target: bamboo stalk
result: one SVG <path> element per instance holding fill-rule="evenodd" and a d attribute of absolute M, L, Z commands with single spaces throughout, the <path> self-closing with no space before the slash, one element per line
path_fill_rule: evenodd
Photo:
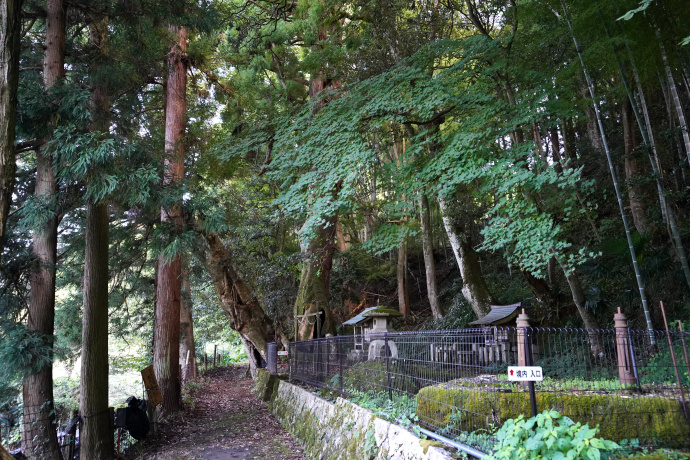
<path fill-rule="evenodd" d="M 593 83 L 588 72 L 584 62 L 579 44 L 574 34 L 573 28 L 567 13 L 565 4 L 561 1 L 565 19 L 567 23 L 581 64 L 595 112 L 603 146 L 605 151 L 612 179 L 627 240 L 640 295 L 640 296 L 652 346 L 656 344 L 653 332 L 653 327 L 646 297 L 644 283 L 637 261 L 631 233 L 622 199 L 621 194 L 605 132 L 598 105 L 596 100 Z"/>
<path fill-rule="evenodd" d="M 688 128 L 680 99 L 678 93 L 676 84 L 668 60 L 658 27 L 655 27 L 655 30 L 661 53 L 669 88 L 681 129 L 688 161 L 690 164 L 690 132 L 688 132 Z"/>
<path fill-rule="evenodd" d="M 617 55 L 614 51 L 623 83 L 628 93 L 637 120 L 643 137 L 643 141 L 653 153 L 653 157 L 648 152 L 648 156 L 655 178 L 660 204 L 662 215 L 669 225 L 672 241 L 679 259 L 686 283 L 690 288 L 690 266 L 684 248 L 673 210 L 668 204 L 663 186 L 661 180 L 663 176 L 659 161 L 651 123 L 641 82 L 632 54 L 628 45 L 626 44 L 639 97 L 639 109 L 636 105 L 636 102 L 628 83 Z M 644 119 L 644 129 L 638 112 L 641 111 Z"/>
<path fill-rule="evenodd" d="M 689 380 L 690 378 L 690 359 L 689 359 L 687 346 L 685 342 L 685 333 L 683 330 L 682 320 L 678 320 L 679 331 L 681 332 L 681 341 L 684 353 L 684 356 L 686 364 L 688 375 Z"/>
<path fill-rule="evenodd" d="M 677 382 L 679 387 L 679 391 L 684 414 L 686 419 L 688 418 L 687 408 L 686 406 L 683 388 L 680 377 L 677 364 L 670 334 L 664 308 L 662 300 L 660 302 L 660 306 L 662 313 L 668 343 L 670 352 L 672 359 L 675 374 Z"/>

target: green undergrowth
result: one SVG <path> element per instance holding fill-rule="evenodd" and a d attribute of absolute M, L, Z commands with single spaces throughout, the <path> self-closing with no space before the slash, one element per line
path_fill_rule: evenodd
<path fill-rule="evenodd" d="M 353 403 L 359 406 L 372 411 L 378 417 L 391 422 L 396 423 L 409 429 L 415 433 L 418 437 L 423 437 L 417 424 L 418 419 L 415 413 L 416 401 L 416 397 L 396 394 L 391 398 L 387 392 L 383 391 L 368 391 L 366 392 L 354 390 L 348 398 Z"/>
<path fill-rule="evenodd" d="M 495 435 L 497 443 L 488 459 L 493 460 L 544 459 L 562 460 L 571 459 L 578 459 L 599 460 L 603 458 L 611 458 L 621 447 L 616 443 L 596 436 L 599 431 L 597 427 L 591 428 L 586 424 L 576 423 L 555 411 L 545 411 L 536 416 L 525 420 L 523 415 L 507 420 Z"/>
<path fill-rule="evenodd" d="M 383 391 L 390 386 L 395 392 L 404 392 L 410 394 L 415 394 L 423 385 L 418 381 L 412 377 L 408 377 L 412 372 L 401 373 L 397 368 L 399 361 L 391 358 L 389 365 L 391 370 L 388 372 L 385 358 L 380 360 L 366 361 L 355 364 L 345 370 L 343 378 L 343 388 L 347 393 L 362 392 L 379 392 Z M 333 388 L 337 388 L 339 375 L 336 375 L 330 384 Z"/>
<path fill-rule="evenodd" d="M 689 458 L 690 455 L 674 451 L 661 449 L 651 453 L 640 447 L 638 440 L 623 440 L 618 443 L 597 436 L 600 432 L 600 426 L 591 427 L 587 424 L 577 423 L 553 410 L 546 410 L 534 417 L 526 419 L 521 415 L 514 419 L 508 419 L 500 429 L 494 431 L 493 438 L 497 441 L 487 460 L 548 459 L 560 460 L 571 459 L 601 460 L 610 459 L 672 459 L 676 460 Z"/>

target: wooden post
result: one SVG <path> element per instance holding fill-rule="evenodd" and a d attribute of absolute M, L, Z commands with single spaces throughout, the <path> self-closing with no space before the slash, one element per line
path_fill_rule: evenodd
<path fill-rule="evenodd" d="M 626 315 L 622 313 L 619 306 L 618 311 L 614 316 L 614 323 L 616 331 L 616 345 L 619 381 L 622 386 L 632 386 L 637 384 L 633 367 L 629 337 L 628 332 L 628 323 Z"/>
<path fill-rule="evenodd" d="M 205 371 L 209 370 L 208 369 L 208 358 L 206 352 L 204 352 L 204 363 Z"/>
<path fill-rule="evenodd" d="M 214 345 L 213 363 L 213 367 L 216 367 L 216 363 L 217 349 L 217 345 Z"/>

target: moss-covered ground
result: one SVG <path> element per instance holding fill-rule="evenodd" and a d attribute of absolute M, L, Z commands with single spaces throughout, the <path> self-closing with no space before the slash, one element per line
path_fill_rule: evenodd
<path fill-rule="evenodd" d="M 305 459 L 303 451 L 268 411 L 266 406 L 250 392 L 253 382 L 246 374 L 246 367 L 215 368 L 199 379 L 198 384 L 186 397 L 185 411 L 180 415 L 161 422 L 160 437 L 134 445 L 127 453 L 125 459 L 138 460 L 175 460 L 179 459 L 200 460 L 228 460 L 271 459 L 300 460 Z"/>

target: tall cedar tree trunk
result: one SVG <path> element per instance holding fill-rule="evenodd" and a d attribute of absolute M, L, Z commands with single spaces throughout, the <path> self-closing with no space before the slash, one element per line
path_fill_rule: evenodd
<path fill-rule="evenodd" d="M 181 407 L 181 391 L 179 362 L 181 275 L 181 256 L 177 255 L 171 259 L 167 260 L 161 256 L 158 261 L 158 274 L 154 337 L 154 370 L 162 395 L 162 408 L 165 413 L 177 412 Z M 186 60 L 187 36 L 185 27 L 170 26 L 169 30 L 177 39 L 168 56 L 168 73 L 166 89 L 165 136 L 165 146 L 164 185 L 180 185 L 184 175 L 184 135 L 186 123 L 186 101 L 187 65 Z M 172 222 L 176 228 L 182 228 L 181 202 L 177 202 L 171 209 L 161 209 L 161 222 Z"/>
<path fill-rule="evenodd" d="M 622 104 L 622 118 L 625 158 L 625 171 L 628 188 L 628 192 L 630 207 L 634 225 L 639 234 L 648 234 L 651 230 L 650 225 L 645 214 L 645 207 L 641 200 L 643 193 L 640 187 L 634 183 L 639 174 L 639 169 L 637 161 L 633 156 L 637 145 L 635 137 L 635 122 L 631 104 L 629 99 L 625 98 Z"/>
<path fill-rule="evenodd" d="M 21 0 L 3 0 L 0 4 L 0 255 L 4 246 L 6 221 L 9 211 L 14 184 L 15 174 L 15 133 L 17 102 L 21 24 Z"/>
<path fill-rule="evenodd" d="M 463 284 L 462 291 L 463 295 L 479 320 L 490 312 L 490 306 L 495 302 L 489 290 L 480 267 L 478 257 L 472 245 L 468 232 L 463 233 L 457 229 L 450 214 L 450 210 L 447 203 L 444 198 L 439 198 L 439 204 L 443 223 L 459 268 Z"/>
<path fill-rule="evenodd" d="M 333 255 L 335 250 L 337 216 L 326 217 L 326 222 L 318 227 L 313 238 L 307 244 L 302 244 L 301 251 L 304 259 L 297 296 L 293 310 L 294 315 L 320 314 L 318 320 L 321 324 L 320 335 L 335 335 L 336 325 L 329 306 L 329 286 Z M 302 340 L 316 337 L 316 317 L 302 317 L 295 340 Z M 311 99 L 318 97 L 326 88 L 324 78 L 319 75 L 312 79 L 309 90 Z M 321 30 L 320 38 L 325 39 L 327 34 Z M 316 110 L 323 106 L 323 102 L 316 106 Z M 338 187 L 332 192 L 338 194 Z"/>
<path fill-rule="evenodd" d="M 428 197 L 424 193 L 420 193 L 420 217 L 422 236 L 422 242 L 426 276 L 427 294 L 433 317 L 439 319 L 444 316 L 439 303 L 436 279 L 436 272 L 433 251 Z"/>
<path fill-rule="evenodd" d="M 32 253 L 35 261 L 30 274 L 30 293 L 27 328 L 44 336 L 51 347 L 54 340 L 55 294 L 55 271 L 57 247 L 57 217 L 52 209 L 52 216 L 44 222 L 34 232 L 32 239 Z M 22 446 L 24 454 L 32 458 L 61 459 L 61 454 L 58 447 L 56 431 L 53 392 L 52 366 L 48 365 L 23 379 L 23 423 Z M 43 65 L 43 77 L 45 90 L 49 91 L 64 74 L 66 8 L 62 0 L 48 0 L 46 7 L 46 44 Z M 47 205 L 52 206 L 57 194 L 57 185 L 51 159 L 39 150 L 36 154 L 37 171 L 36 176 L 35 195 L 43 200 Z"/>
<path fill-rule="evenodd" d="M 95 460 L 111 458 L 113 450 L 113 440 L 109 417 L 108 402 L 108 272 L 109 216 L 107 203 L 87 203 L 85 245 L 85 263 L 83 293 L 84 297 L 83 305 L 84 309 L 83 316 L 80 399 L 80 413 L 82 417 L 82 425 L 80 433 L 81 451 L 81 458 L 85 460 Z"/>
<path fill-rule="evenodd" d="M 182 367 L 182 381 L 187 382 L 193 380 L 196 376 L 196 363 L 195 344 L 192 312 L 193 306 L 191 294 L 191 288 L 189 280 L 189 270 L 184 270 L 182 276 L 183 276 L 182 287 L 182 301 L 180 305 L 180 363 Z"/>
<path fill-rule="evenodd" d="M 87 207 L 85 237 L 85 255 L 83 289 L 82 346 L 81 366 L 80 411 L 83 420 L 80 433 L 81 451 L 81 458 L 85 460 L 110 458 L 114 449 L 112 433 L 110 427 L 108 404 L 108 273 L 109 219 L 107 202 L 88 202 Z M 91 97 L 92 113 L 92 129 L 96 132 L 108 132 L 110 104 L 107 89 L 100 83 L 94 89 Z M 107 19 L 90 24 L 90 35 L 91 45 L 105 55 L 108 46 Z"/>
<path fill-rule="evenodd" d="M 232 327 L 240 335 L 247 351 L 252 375 L 256 376 L 256 368 L 260 366 L 261 359 L 265 360 L 267 343 L 276 339 L 276 332 L 270 318 L 266 315 L 251 288 L 242 278 L 235 267 L 231 249 L 225 246 L 217 235 L 208 233 L 205 237 L 209 249 L 204 254 L 205 264 L 220 300 L 221 306 L 228 317 Z"/>

